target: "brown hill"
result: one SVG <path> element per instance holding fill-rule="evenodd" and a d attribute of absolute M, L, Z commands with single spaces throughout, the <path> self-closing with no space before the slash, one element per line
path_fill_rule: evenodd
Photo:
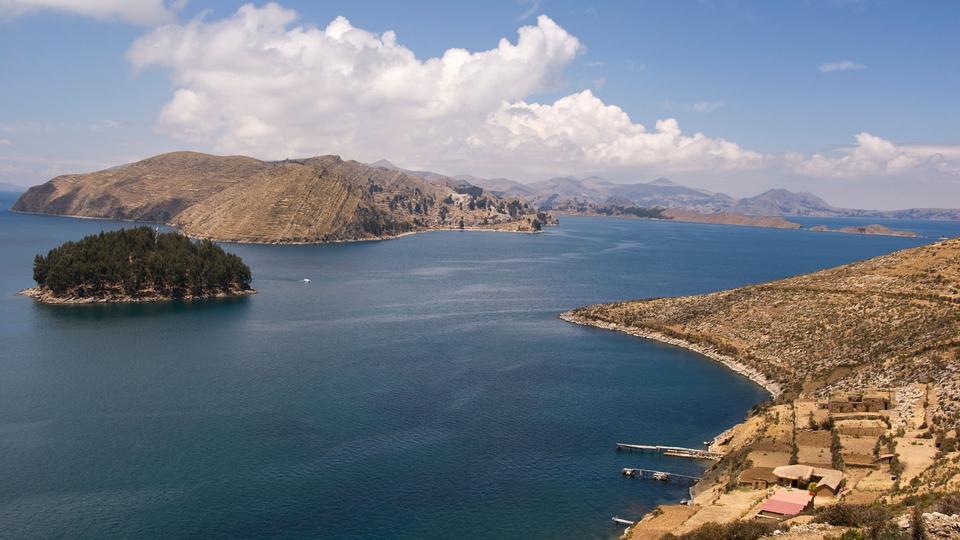
<path fill-rule="evenodd" d="M 175 152 L 92 173 L 60 176 L 25 192 L 12 207 L 13 211 L 169 223 L 191 236 L 228 241 L 273 243 L 322 242 L 383 238 L 414 231 L 447 228 L 488 228 L 530 232 L 548 217 L 540 214 L 539 220 L 522 199 L 498 197 L 476 188 L 460 189 L 443 182 L 431 182 L 399 170 L 375 167 L 333 156 L 270 162 L 242 156 L 215 156 L 192 152 Z"/>
<path fill-rule="evenodd" d="M 643 300 L 589 306 L 566 313 L 563 317 L 570 321 L 633 333 L 645 337 L 680 344 L 743 368 L 746 373 L 775 391 L 782 388 L 787 396 L 804 390 L 822 395 L 837 390 L 863 388 L 867 386 L 896 387 L 913 382 L 931 383 L 941 398 L 942 410 L 931 420 L 948 429 L 960 423 L 960 257 L 960 239 L 953 239 L 794 278 L 703 295 Z"/>
<path fill-rule="evenodd" d="M 769 228 L 800 229 L 800 225 L 778 216 L 751 216 L 739 213 L 729 212 L 722 212 L 707 214 L 672 208 L 664 211 L 664 217 L 678 221 L 714 224 L 721 224 L 745 226 Z"/>

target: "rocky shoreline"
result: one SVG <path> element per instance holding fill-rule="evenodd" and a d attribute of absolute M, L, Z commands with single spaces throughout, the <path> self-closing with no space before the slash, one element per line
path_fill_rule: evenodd
<path fill-rule="evenodd" d="M 770 380 L 762 374 L 731 357 L 723 354 L 710 347 L 697 344 L 670 336 L 656 331 L 637 327 L 631 327 L 589 319 L 576 315 L 571 311 L 561 313 L 560 318 L 565 321 L 584 326 L 589 326 L 607 330 L 622 332 L 638 337 L 655 341 L 679 347 L 698 353 L 722 364 L 732 371 L 749 379 L 766 390 L 774 398 L 778 397 L 783 391 L 779 383 Z"/>
<path fill-rule="evenodd" d="M 669 336 L 652 330 L 599 321 L 575 315 L 571 310 L 560 314 L 560 319 L 575 324 L 625 333 L 633 336 L 683 348 L 695 352 L 722 364 L 734 372 L 748 378 L 753 382 L 762 387 L 775 399 L 783 392 L 778 383 L 769 380 L 764 375 L 726 355 L 720 353 L 714 349 Z M 657 516 L 654 511 L 648 511 L 632 526 L 627 528 L 620 538 L 624 539 L 630 537 L 632 528 Z M 744 423 L 742 422 L 730 427 L 715 436 L 714 442 L 733 432 Z M 691 487 L 691 493 L 697 486 L 699 482 Z M 710 450 L 715 451 L 714 444 Z"/>
<path fill-rule="evenodd" d="M 365 237 L 361 238 L 325 240 L 297 241 L 266 241 L 230 238 L 222 238 L 205 235 L 191 234 L 185 232 L 175 224 L 162 222 L 161 226 L 170 228 L 194 240 L 208 240 L 219 243 L 259 245 L 313 245 L 336 244 L 393 240 L 418 234 L 439 231 L 459 231 L 494 232 L 524 234 L 541 234 L 542 230 L 512 228 L 509 226 L 519 226 L 520 220 L 483 226 L 447 227 L 431 227 L 390 235 Z M 106 217 L 100 217 L 15 210 L 9 210 L 13 213 L 76 219 L 92 220 L 113 221 L 142 225 L 151 223 L 146 221 Z M 556 222 L 544 223 L 543 228 L 557 226 Z"/>
<path fill-rule="evenodd" d="M 55 305 L 81 305 L 133 303 L 164 302 L 182 300 L 186 301 L 197 300 L 232 298 L 248 296 L 256 294 L 256 290 L 252 289 L 231 291 L 227 292 L 219 291 L 215 293 L 206 295 L 190 295 L 179 297 L 151 293 L 136 297 L 128 295 L 94 296 L 81 297 L 77 296 L 58 296 L 47 290 L 43 290 L 38 287 L 32 287 L 18 292 L 17 294 L 29 297 L 41 303 Z"/>

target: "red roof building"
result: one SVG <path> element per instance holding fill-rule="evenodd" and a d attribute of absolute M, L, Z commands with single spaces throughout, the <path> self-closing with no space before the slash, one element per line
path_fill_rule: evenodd
<path fill-rule="evenodd" d="M 768 499 L 763 503 L 758 514 L 758 518 L 776 519 L 785 519 L 799 514 L 808 508 L 812 506 L 813 497 L 809 492 L 800 490 L 781 490 L 776 492 Z"/>

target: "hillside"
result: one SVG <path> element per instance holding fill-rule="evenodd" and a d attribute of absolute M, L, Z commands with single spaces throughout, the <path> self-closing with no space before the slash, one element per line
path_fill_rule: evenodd
<path fill-rule="evenodd" d="M 843 211 L 830 205 L 820 198 L 810 193 L 796 193 L 783 189 L 772 189 L 756 196 L 740 199 L 733 205 L 733 211 L 753 215 L 763 215 L 767 216 L 780 215 L 815 216 L 820 217 L 837 216 L 841 215 Z"/>
<path fill-rule="evenodd" d="M 571 177 L 558 177 L 525 185 L 501 180 L 488 184 L 502 190 L 503 194 L 526 197 L 535 207 L 548 210 L 558 210 L 587 205 L 608 205 L 614 202 L 622 205 L 677 207 L 704 212 L 711 212 L 729 209 L 735 200 L 726 195 L 678 185 L 664 179 L 658 179 L 648 183 L 619 184 L 594 176 L 582 179 Z M 485 180 L 477 179 L 473 183 L 485 187 L 489 186 Z"/>
<path fill-rule="evenodd" d="M 931 383 L 945 400 L 932 421 L 948 428 L 956 428 L 960 386 L 960 239 L 953 239 L 794 278 L 703 295 L 631 301 L 589 306 L 566 313 L 563 317 L 574 322 L 634 333 L 646 337 L 680 343 L 748 369 L 791 395 L 816 387 L 819 394 L 867 385 L 896 386 L 914 382 Z"/>
<path fill-rule="evenodd" d="M 520 198 L 495 196 L 477 188 L 459 189 L 464 183 L 434 174 L 428 180 L 395 168 L 368 165 L 331 156 L 271 162 L 240 156 L 215 156 L 192 152 L 175 152 L 92 173 L 60 176 L 27 191 L 14 203 L 13 211 L 169 223 L 190 236 L 228 241 L 272 243 L 324 242 L 382 238 L 410 232 L 443 228 L 487 228 L 531 232 L 550 218 L 537 214 Z"/>
<path fill-rule="evenodd" d="M 960 425 L 960 237 L 794 278 L 703 295 L 590 305 L 560 315 L 567 321 L 631 334 L 691 349 L 717 360 L 767 388 L 776 399 L 756 406 L 744 421 L 718 435 L 708 447 L 719 457 L 691 490 L 690 504 L 660 506 L 629 529 L 629 539 L 668 538 L 768 538 L 828 539 L 841 538 L 956 538 L 960 518 L 933 514 L 960 489 L 960 456 L 957 429 Z M 807 507 L 785 510 L 774 501 L 800 493 L 809 498 Z M 790 535 L 774 535 L 761 529 L 777 524 Z M 738 535 L 734 531 L 760 527 L 760 534 Z M 790 490 L 791 478 L 800 478 L 798 487 L 808 489 Z M 824 487 L 825 475 L 833 475 L 833 487 Z M 880 528 L 897 534 L 877 536 Z M 822 524 L 804 525 L 811 519 Z"/>

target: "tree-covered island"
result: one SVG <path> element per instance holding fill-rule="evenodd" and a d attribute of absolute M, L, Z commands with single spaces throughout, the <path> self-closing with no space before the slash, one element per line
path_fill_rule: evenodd
<path fill-rule="evenodd" d="M 159 233 L 146 226 L 91 235 L 80 240 L 67 242 L 43 255 L 37 255 L 34 260 L 33 277 L 38 285 L 22 293 L 43 302 L 59 303 L 135 302 L 222 297 L 252 294 L 250 269 L 238 256 L 228 253 L 209 240 L 194 241 L 178 233 Z"/>

